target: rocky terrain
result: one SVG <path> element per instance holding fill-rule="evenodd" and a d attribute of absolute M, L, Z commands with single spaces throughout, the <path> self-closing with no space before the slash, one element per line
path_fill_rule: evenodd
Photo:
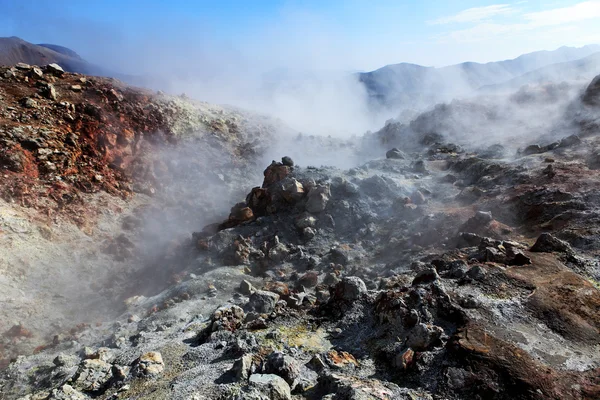
<path fill-rule="evenodd" d="M 0 397 L 12 399 L 600 399 L 600 268 L 598 264 L 600 217 L 600 77 L 584 88 L 549 86 L 523 89 L 501 104 L 454 102 L 436 107 L 409 122 L 390 121 L 380 130 L 350 142 L 283 135 L 266 121 L 230 110 L 121 86 L 118 82 L 63 73 L 54 66 L 40 68 L 21 65 L 0 70 L 3 181 L 3 253 L 11 256 L 3 267 L 16 289 L 12 319 L 31 314 L 27 321 L 4 325 L 0 347 L 5 363 L 0 378 Z M 80 259 L 102 272 L 74 275 L 66 291 L 35 286 L 60 283 L 54 276 L 79 266 L 70 261 L 40 268 L 34 253 L 65 239 L 74 245 L 76 235 L 87 235 L 87 249 L 105 249 L 94 258 L 82 252 Z M 327 151 L 332 165 L 354 153 L 353 167 L 299 166 L 297 153 L 281 153 L 295 148 L 307 152 Z M 75 310 L 106 317 L 97 323 L 84 322 Z M 280 153 L 276 161 L 264 163 L 274 150 Z M 18 239 L 38 249 L 18 247 Z M 47 340 L 32 350 L 31 342 Z M 25 307 L 32 295 L 38 303 Z M 22 239 L 36 227 L 35 236 Z"/>

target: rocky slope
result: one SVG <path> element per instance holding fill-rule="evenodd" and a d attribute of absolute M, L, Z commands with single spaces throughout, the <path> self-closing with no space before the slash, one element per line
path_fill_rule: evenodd
<path fill-rule="evenodd" d="M 48 44 L 34 44 L 17 37 L 4 37 L 0 39 L 0 65 L 14 65 L 20 62 L 36 65 L 45 65 L 53 63 L 57 63 L 63 67 L 66 71 L 73 72 L 91 74 L 99 74 L 100 68 L 89 63 L 83 59 L 74 51 L 64 47 Z"/>
<path fill-rule="evenodd" d="M 352 145 L 363 155 L 378 149 L 380 157 L 349 169 L 297 166 L 289 156 L 272 162 L 259 177 L 235 178 L 240 169 L 258 169 L 250 163 L 227 170 L 223 180 L 243 186 L 244 194 L 229 197 L 230 216 L 219 221 L 194 220 L 190 225 L 206 227 L 173 244 L 157 261 L 131 275 L 123 312 L 115 321 L 60 333 L 35 354 L 15 357 L 0 375 L 0 394 L 6 399 L 455 399 L 595 399 L 600 397 L 600 304 L 598 252 L 600 172 L 600 92 L 597 78 L 549 123 L 551 135 L 544 129 L 523 137 L 525 131 L 502 135 L 490 126 L 513 114 L 510 107 L 495 115 L 488 104 L 453 103 L 435 108 L 407 125 L 393 122 Z M 139 152 L 122 150 L 116 145 L 100 147 L 102 158 L 113 160 L 97 167 L 105 182 L 119 182 L 117 193 L 130 193 L 124 183 L 137 179 L 142 188 L 157 186 L 151 175 L 139 174 L 136 160 L 145 165 Z M 553 101 L 554 90 L 541 90 L 508 100 L 531 115 Z M 226 133 L 215 129 L 216 141 L 241 158 L 247 137 L 228 128 Z M 30 341 L 26 326 L 16 325 L 4 332 L 3 346 Z M 467 139 L 475 134 L 454 125 L 465 118 L 478 118 L 482 140 L 474 144 Z M 4 161 L 20 179 L 45 179 L 48 175 L 29 178 L 26 167 Z M 160 141 L 179 137 L 173 124 L 165 123 Z M 18 136 L 14 143 L 31 163 L 38 154 L 25 148 Z M 82 77 L 66 74 L 64 90 Z M 156 105 L 163 98 L 151 96 L 137 101 Z M 91 179 L 93 187 L 110 192 L 111 188 Z M 85 169 L 76 171 L 74 182 L 87 176 Z M 137 124 L 132 132 L 156 132 Z M 177 275 L 170 283 L 164 279 L 165 272 Z M 493 133 L 483 147 L 487 127 Z M 117 117 L 113 124 L 134 123 Z M 69 207 L 54 210 L 69 216 Z M 203 204 L 192 211 L 212 210 Z M 104 93 L 98 81 L 94 93 Z"/>
<path fill-rule="evenodd" d="M 0 268 L 2 272 L 0 287 L 5 305 L 0 312 L 0 331 L 20 332 L 25 335 L 5 336 L 0 347 L 0 365 L 4 366 L 16 354 L 28 354 L 51 341 L 55 334 L 68 331 L 80 324 L 100 323 L 119 310 L 125 286 L 131 286 L 132 272 L 149 263 L 181 233 L 188 233 L 194 226 L 227 210 L 223 202 L 241 189 L 222 185 L 225 178 L 244 180 L 254 176 L 253 169 L 239 168 L 255 163 L 262 147 L 255 143 L 258 137 L 267 144 L 276 128 L 266 119 L 234 110 L 129 87 L 115 80 L 66 73 L 56 66 L 37 67 L 19 64 L 15 67 L 0 68 Z M 174 272 L 164 269 L 164 281 L 168 282 Z M 215 197 L 198 195 L 206 190 L 212 191 Z"/>

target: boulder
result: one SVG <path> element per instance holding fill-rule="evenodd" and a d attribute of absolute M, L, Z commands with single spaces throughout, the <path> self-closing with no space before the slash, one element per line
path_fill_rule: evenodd
<path fill-rule="evenodd" d="M 444 332 L 441 327 L 433 325 L 427 325 L 423 323 L 419 323 L 411 330 L 407 339 L 406 345 L 416 351 L 423 351 L 430 350 L 439 340 Z"/>
<path fill-rule="evenodd" d="M 531 248 L 531 252 L 551 252 L 572 253 L 573 251 L 570 245 L 566 242 L 562 240 L 557 238 L 549 233 L 542 233 L 538 238 L 535 243 Z"/>
<path fill-rule="evenodd" d="M 265 372 L 277 375 L 281 377 L 292 387 L 295 385 L 295 381 L 300 377 L 300 366 L 295 359 L 280 352 L 273 352 L 268 356 L 266 361 Z"/>
<path fill-rule="evenodd" d="M 335 298 L 347 301 L 353 301 L 357 300 L 367 293 L 367 289 L 366 285 L 363 280 L 354 276 L 349 277 L 345 277 L 336 285 L 334 290 Z"/>
<path fill-rule="evenodd" d="M 291 400 L 291 391 L 290 387 L 283 378 L 273 374 L 254 374 L 250 376 L 249 382 L 251 387 L 256 389 L 267 396 L 266 399 L 277 400 Z"/>
<path fill-rule="evenodd" d="M 286 156 L 282 157 L 282 164 L 289 167 L 293 167 L 294 166 L 294 162 L 289 156 Z"/>
<path fill-rule="evenodd" d="M 254 311 L 261 314 L 267 314 L 271 313 L 274 309 L 276 304 L 280 297 L 278 294 L 272 292 L 264 291 L 255 291 L 250 297 L 248 305 L 249 310 Z"/>
<path fill-rule="evenodd" d="M 85 395 L 72 387 L 71 385 L 66 384 L 61 387 L 57 389 L 53 389 L 49 398 L 49 400 L 85 400 L 89 398 Z"/>
<path fill-rule="evenodd" d="M 86 359 L 81 363 L 72 383 L 74 388 L 78 390 L 93 392 L 100 392 L 112 377 L 112 365 L 99 359 Z"/>
<path fill-rule="evenodd" d="M 406 159 L 406 155 L 403 152 L 396 148 L 392 148 L 392 149 L 386 152 L 386 158 L 389 159 Z"/>
<path fill-rule="evenodd" d="M 256 369 L 255 366 L 252 354 L 246 354 L 239 359 L 235 361 L 230 371 L 235 375 L 238 380 L 247 380 L 254 371 Z"/>
<path fill-rule="evenodd" d="M 58 76 L 62 76 L 64 73 L 65 72 L 61 66 L 55 63 L 51 63 L 46 66 L 46 71 L 54 75 Z"/>
<path fill-rule="evenodd" d="M 330 198 L 330 192 L 329 187 L 325 186 L 318 186 L 309 191 L 305 208 L 309 213 L 319 213 L 325 210 Z"/>
<path fill-rule="evenodd" d="M 291 167 L 277 162 L 273 161 L 271 165 L 265 169 L 264 174 L 264 178 L 262 188 L 267 188 L 273 184 L 282 180 L 288 176 L 291 172 Z"/>
<path fill-rule="evenodd" d="M 133 370 L 134 375 L 142 377 L 156 376 L 162 373 L 164 369 L 164 364 L 161 353 L 153 351 L 152 352 L 148 352 L 139 357 L 134 363 Z"/>

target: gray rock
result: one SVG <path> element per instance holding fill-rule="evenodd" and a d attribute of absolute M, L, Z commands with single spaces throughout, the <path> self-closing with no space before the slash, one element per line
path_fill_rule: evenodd
<path fill-rule="evenodd" d="M 324 186 L 318 186 L 309 191 L 307 201 L 305 207 L 306 210 L 311 213 L 318 213 L 324 211 L 329 201 L 330 197 L 330 192 L 328 187 Z"/>
<path fill-rule="evenodd" d="M 448 277 L 451 278 L 459 279 L 464 277 L 468 271 L 469 269 L 468 265 L 465 261 L 461 260 L 457 260 L 452 262 L 448 265 L 449 270 L 448 271 Z"/>
<path fill-rule="evenodd" d="M 71 385 L 66 384 L 61 387 L 57 389 L 53 389 L 49 398 L 49 400 L 84 400 L 89 398 L 83 394 L 72 387 Z"/>
<path fill-rule="evenodd" d="M 272 292 L 264 291 L 255 291 L 250 297 L 248 305 L 249 309 L 256 312 L 263 314 L 267 314 L 271 313 L 274 309 L 276 304 L 280 297 L 278 294 Z"/>
<path fill-rule="evenodd" d="M 286 166 L 292 167 L 294 166 L 294 162 L 289 156 L 286 156 L 282 157 L 282 164 Z"/>
<path fill-rule="evenodd" d="M 52 74 L 59 76 L 62 76 L 64 73 L 65 72 L 61 66 L 55 63 L 51 63 L 46 66 L 46 71 L 47 71 Z"/>
<path fill-rule="evenodd" d="M 282 243 L 279 243 L 273 247 L 269 250 L 269 255 L 268 253 L 269 258 L 275 262 L 280 262 L 282 261 L 289 255 L 290 251 L 286 245 Z"/>
<path fill-rule="evenodd" d="M 335 294 L 336 298 L 340 298 L 347 301 L 353 301 L 358 299 L 367 293 L 367 289 L 366 285 L 363 280 L 357 277 L 353 276 L 351 277 L 344 277 L 341 282 L 336 285 Z"/>
<path fill-rule="evenodd" d="M 32 78 L 43 78 L 43 73 L 41 69 L 37 67 L 33 67 L 29 74 Z"/>
<path fill-rule="evenodd" d="M 57 101 L 57 93 L 55 88 L 52 84 L 48 84 L 43 90 L 42 92 L 44 96 L 51 100 Z"/>
<path fill-rule="evenodd" d="M 542 233 L 538 238 L 534 244 L 531 249 L 532 252 L 553 252 L 572 253 L 573 251 L 570 245 L 566 242 L 562 240 L 555 237 L 549 233 Z"/>
<path fill-rule="evenodd" d="M 247 354 L 235 361 L 230 371 L 235 375 L 237 379 L 242 380 L 247 380 L 254 371 L 254 367 L 253 356 L 252 354 Z"/>
<path fill-rule="evenodd" d="M 267 395 L 270 400 L 291 400 L 291 391 L 289 386 L 283 378 L 273 374 L 252 374 L 249 380 L 250 386 L 257 389 L 261 392 Z"/>
<path fill-rule="evenodd" d="M 470 278 L 475 280 L 480 281 L 484 280 L 487 275 L 487 271 L 481 266 L 480 265 L 476 265 L 468 270 L 467 275 Z"/>
<path fill-rule="evenodd" d="M 25 108 L 37 108 L 38 106 L 37 102 L 33 99 L 28 97 L 22 100 L 21 103 Z"/>
<path fill-rule="evenodd" d="M 134 363 L 133 368 L 133 372 L 135 376 L 143 377 L 154 376 L 158 375 L 162 373 L 164 369 L 164 364 L 161 353 L 153 351 L 152 352 L 148 352 L 139 357 Z"/>
<path fill-rule="evenodd" d="M 426 203 L 428 201 L 427 200 L 424 195 L 421 191 L 417 190 L 418 191 L 413 192 L 410 197 L 412 203 L 414 204 L 421 205 Z"/>
<path fill-rule="evenodd" d="M 80 361 L 79 357 L 75 355 L 69 355 L 61 353 L 61 354 L 57 355 L 53 360 L 53 364 L 58 367 L 65 367 L 69 368 L 74 366 L 77 365 Z"/>
<path fill-rule="evenodd" d="M 472 219 L 472 221 L 480 224 L 485 225 L 492 221 L 493 217 L 491 212 L 478 211 Z"/>
<path fill-rule="evenodd" d="M 440 278 L 439 277 L 435 268 L 428 268 L 423 270 L 418 273 L 417 274 L 413 280 L 412 285 L 425 284 L 430 283 Z"/>
<path fill-rule="evenodd" d="M 20 62 L 15 65 L 16 69 L 27 70 L 31 69 L 31 65 L 24 63 Z"/>
<path fill-rule="evenodd" d="M 304 228 L 302 232 L 302 236 L 305 240 L 309 240 L 313 239 L 316 235 L 316 233 L 317 233 L 315 229 L 308 227 L 306 228 Z"/>
<path fill-rule="evenodd" d="M 461 368 L 449 367 L 446 373 L 446 377 L 447 383 L 449 387 L 455 390 L 460 390 L 470 385 L 469 379 L 470 380 L 473 374 Z"/>
<path fill-rule="evenodd" d="M 295 220 L 295 224 L 298 229 L 313 228 L 316 224 L 317 221 L 316 218 L 310 215 L 305 215 Z"/>
<path fill-rule="evenodd" d="M 104 386 L 112 377 L 112 365 L 101 360 L 95 359 L 87 359 L 82 362 L 73 380 L 73 387 L 78 390 L 94 392 L 98 392 L 102 390 Z"/>
<path fill-rule="evenodd" d="M 253 286 L 249 281 L 245 280 L 243 280 L 240 284 L 240 288 L 239 286 L 240 293 L 241 293 L 247 296 L 250 296 L 255 290 Z"/>
<path fill-rule="evenodd" d="M 386 158 L 391 159 L 406 159 L 406 155 L 403 152 L 396 148 L 392 148 L 392 149 L 386 152 Z"/>
<path fill-rule="evenodd" d="M 423 351 L 430 350 L 433 346 L 441 337 L 444 332 L 442 328 L 434 325 L 427 325 L 423 323 L 419 323 L 410 332 L 407 340 L 406 345 L 416 351 Z"/>
<path fill-rule="evenodd" d="M 292 388 L 295 386 L 295 382 L 300 376 L 300 367 L 296 360 L 291 357 L 287 356 L 280 352 L 272 352 L 267 358 L 265 372 L 278 375 L 284 379 Z"/>

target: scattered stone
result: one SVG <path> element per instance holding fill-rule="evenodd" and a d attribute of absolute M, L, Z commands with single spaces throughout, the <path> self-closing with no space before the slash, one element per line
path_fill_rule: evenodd
<path fill-rule="evenodd" d="M 43 78 L 43 73 L 41 69 L 37 67 L 33 67 L 31 70 L 29 75 L 33 78 L 35 78 L 39 79 Z"/>
<path fill-rule="evenodd" d="M 42 94 L 48 99 L 56 101 L 57 99 L 57 93 L 55 88 L 54 85 L 50 84 L 47 84 L 42 90 Z"/>
<path fill-rule="evenodd" d="M 69 355 L 61 353 L 62 354 L 57 355 L 53 360 L 53 364 L 58 367 L 64 367 L 68 368 L 76 366 L 79 363 L 80 359 L 75 355 Z"/>
<path fill-rule="evenodd" d="M 251 283 L 250 282 L 246 280 L 242 280 L 242 281 L 239 288 L 240 292 L 241 293 L 247 296 L 250 296 L 255 290 Z"/>
<path fill-rule="evenodd" d="M 283 378 L 273 374 L 252 374 L 249 380 L 250 386 L 256 388 L 262 393 L 266 394 L 268 399 L 277 400 L 291 400 L 291 391 L 290 387 Z"/>
<path fill-rule="evenodd" d="M 315 217 L 311 215 L 305 215 L 295 220 L 295 224 L 298 229 L 313 228 L 316 224 L 317 221 Z"/>
<path fill-rule="evenodd" d="M 278 294 L 272 292 L 264 291 L 255 291 L 250 297 L 248 305 L 249 310 L 257 312 L 263 314 L 270 314 L 274 309 L 276 304 L 280 297 Z"/>
<path fill-rule="evenodd" d="M 291 172 L 291 167 L 273 161 L 271 165 L 264 171 L 264 178 L 262 188 L 268 188 L 273 184 L 281 181 L 288 176 Z"/>
<path fill-rule="evenodd" d="M 318 372 L 322 371 L 327 368 L 327 364 L 324 362 L 322 357 L 318 353 L 311 358 L 307 365 L 315 371 Z"/>
<path fill-rule="evenodd" d="M 82 90 L 82 86 L 80 85 L 72 85 L 70 86 L 70 90 L 71 90 L 75 92 L 80 92 Z"/>
<path fill-rule="evenodd" d="M 427 284 L 439 279 L 439 276 L 435 268 L 427 268 L 427 269 L 420 271 L 415 277 L 412 283 L 412 285 Z"/>
<path fill-rule="evenodd" d="M 298 286 L 302 286 L 306 288 L 311 288 L 317 286 L 319 274 L 318 273 L 313 271 L 309 271 L 299 278 L 298 282 L 297 283 Z"/>
<path fill-rule="evenodd" d="M 63 386 L 57 389 L 53 389 L 49 398 L 49 400 L 85 400 L 89 398 L 68 384 L 64 384 Z"/>
<path fill-rule="evenodd" d="M 467 272 L 468 272 L 469 268 L 468 264 L 465 261 L 461 260 L 456 260 L 448 264 L 448 272 L 447 276 L 450 278 L 459 279 L 464 278 Z"/>
<path fill-rule="evenodd" d="M 387 159 L 406 159 L 406 155 L 403 152 L 396 148 L 392 148 L 391 150 L 387 151 L 386 156 Z"/>
<path fill-rule="evenodd" d="M 38 106 L 37 102 L 33 99 L 28 97 L 22 100 L 21 103 L 25 108 L 37 108 Z"/>
<path fill-rule="evenodd" d="M 413 204 L 420 205 L 424 204 L 428 201 L 427 200 L 424 194 L 419 190 L 416 191 L 411 194 L 411 195 L 410 199 Z"/>
<path fill-rule="evenodd" d="M 252 354 L 246 354 L 239 359 L 235 361 L 232 367 L 231 372 L 235 375 L 238 380 L 248 380 L 251 374 L 253 374 L 256 370 Z"/>
<path fill-rule="evenodd" d="M 487 275 L 487 271 L 483 267 L 479 265 L 474 266 L 468 270 L 467 275 L 468 277 L 477 281 L 483 281 Z"/>
<path fill-rule="evenodd" d="M 549 233 L 542 233 L 538 238 L 534 244 L 531 249 L 532 252 L 551 252 L 572 253 L 573 251 L 570 245 L 566 242 L 562 240 L 555 237 Z"/>
<path fill-rule="evenodd" d="M 244 320 L 245 316 L 243 309 L 235 305 L 229 306 L 224 306 L 217 309 L 213 314 L 212 319 L 212 323 L 211 327 L 212 331 L 219 331 L 224 330 L 233 332 L 239 328 Z"/>
<path fill-rule="evenodd" d="M 46 71 L 54 75 L 58 76 L 62 76 L 64 73 L 65 72 L 61 66 L 55 63 L 51 63 L 46 66 Z"/>
<path fill-rule="evenodd" d="M 31 69 L 31 65 L 24 63 L 20 62 L 15 65 L 16 69 L 27 70 Z"/>
<path fill-rule="evenodd" d="M 309 227 L 302 229 L 302 237 L 306 240 L 310 240 L 312 239 L 316 236 L 317 232 L 315 229 Z"/>
<path fill-rule="evenodd" d="M 398 368 L 404 371 L 408 369 L 413 362 L 415 353 L 411 348 L 409 348 L 396 355 L 392 363 L 394 367 Z"/>
<path fill-rule="evenodd" d="M 334 298 L 346 301 L 353 301 L 357 300 L 361 297 L 367 293 L 367 289 L 366 285 L 363 280 L 354 276 L 349 277 L 344 277 L 336 286 L 334 290 Z"/>
<path fill-rule="evenodd" d="M 512 260 L 510 262 L 511 265 L 520 266 L 533 264 L 530 258 L 526 256 L 521 250 L 513 252 L 514 256 Z"/>
<path fill-rule="evenodd" d="M 97 359 L 86 359 L 81 364 L 73 380 L 73 387 L 78 390 L 94 392 L 100 392 L 112 377 L 112 365 L 104 361 Z"/>
<path fill-rule="evenodd" d="M 416 351 L 424 351 L 429 350 L 438 343 L 444 332 L 441 327 L 433 325 L 427 325 L 423 323 L 419 323 L 410 332 L 407 340 L 406 345 Z"/>
<path fill-rule="evenodd" d="M 349 367 L 353 368 L 359 366 L 359 363 L 353 355 L 347 352 L 343 351 L 332 350 L 327 353 L 326 358 L 329 363 L 331 367 L 338 369 Z"/>
<path fill-rule="evenodd" d="M 487 225 L 489 222 L 493 221 L 493 217 L 491 212 L 489 212 L 479 211 L 475 213 L 474 217 L 472 217 L 472 221 L 475 223 L 483 225 Z"/>
<path fill-rule="evenodd" d="M 307 202 L 305 206 L 306 210 L 311 213 L 319 213 L 325 210 L 330 198 L 330 192 L 328 187 L 324 186 L 319 186 L 314 188 L 309 191 L 308 196 Z"/>
<path fill-rule="evenodd" d="M 133 372 L 135 376 L 142 377 L 150 377 L 158 375 L 162 373 L 165 366 L 162 357 L 161 353 L 154 351 L 148 352 L 139 357 L 133 364 Z"/>
<path fill-rule="evenodd" d="M 293 388 L 297 379 L 300 377 L 300 367 L 294 358 L 287 356 L 280 352 L 273 352 L 268 356 L 266 361 L 265 372 L 272 374 L 275 374 L 281 377 Z"/>
<path fill-rule="evenodd" d="M 282 164 L 289 167 L 293 167 L 294 166 L 294 162 L 289 156 L 286 156 L 282 157 Z"/>

